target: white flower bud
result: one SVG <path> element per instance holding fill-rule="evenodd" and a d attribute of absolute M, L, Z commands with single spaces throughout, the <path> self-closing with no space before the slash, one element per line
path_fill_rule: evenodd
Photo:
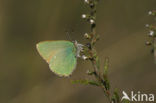
<path fill-rule="evenodd" d="M 87 58 L 84 54 L 82 57 L 82 59 L 86 60 L 88 57 Z"/>
<path fill-rule="evenodd" d="M 87 17 L 86 14 L 83 14 L 82 17 L 84 19 Z"/>
<path fill-rule="evenodd" d="M 149 27 L 149 24 L 146 24 L 145 27 Z"/>
<path fill-rule="evenodd" d="M 94 24 L 96 22 L 92 19 L 90 19 L 90 24 Z"/>
<path fill-rule="evenodd" d="M 153 36 L 154 35 L 154 31 L 151 30 L 149 33 L 149 36 Z"/>
<path fill-rule="evenodd" d="M 89 0 L 84 0 L 85 2 L 85 3 L 89 4 Z"/>
<path fill-rule="evenodd" d="M 87 32 L 86 34 L 85 32 L 84 37 L 88 39 L 89 38 L 90 38 L 89 34 Z"/>
<path fill-rule="evenodd" d="M 150 11 L 149 10 L 148 15 L 152 15 L 152 11 Z"/>
<path fill-rule="evenodd" d="M 152 43 L 148 41 L 147 40 L 146 45 L 152 45 Z"/>

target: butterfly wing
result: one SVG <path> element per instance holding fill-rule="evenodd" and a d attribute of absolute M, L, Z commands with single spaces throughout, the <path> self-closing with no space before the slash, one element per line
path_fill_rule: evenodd
<path fill-rule="evenodd" d="M 76 66 L 76 49 L 73 43 L 69 41 L 43 41 L 45 42 L 41 42 L 37 44 L 37 49 L 41 56 L 46 60 L 49 65 L 49 66 L 52 71 L 60 76 L 68 76 L 72 73 Z"/>

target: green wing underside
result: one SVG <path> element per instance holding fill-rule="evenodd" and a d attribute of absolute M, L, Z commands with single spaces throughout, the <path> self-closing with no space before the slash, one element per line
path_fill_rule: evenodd
<path fill-rule="evenodd" d="M 76 51 L 75 47 L 73 43 L 68 41 L 44 41 L 46 42 L 42 42 L 38 44 L 37 43 L 37 47 L 38 51 L 43 58 L 48 62 L 49 66 L 52 71 L 60 76 L 68 76 L 72 73 L 76 66 Z"/>
<path fill-rule="evenodd" d="M 61 51 L 56 54 L 55 57 L 50 60 L 49 66 L 53 72 L 54 72 L 59 75 L 68 76 L 71 74 L 72 74 L 73 70 L 75 69 L 76 63 L 76 59 L 75 55 L 72 55 L 74 54 L 70 52 L 72 52 L 69 48 L 64 51 Z"/>

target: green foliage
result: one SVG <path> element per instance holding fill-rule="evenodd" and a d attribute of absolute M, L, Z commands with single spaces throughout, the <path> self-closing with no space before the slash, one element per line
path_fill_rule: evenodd
<path fill-rule="evenodd" d="M 106 58 L 104 63 L 104 67 L 103 74 L 106 75 L 107 75 L 109 66 L 109 60 L 110 59 Z"/>
<path fill-rule="evenodd" d="M 148 25 L 147 23 L 146 27 L 150 30 L 156 31 L 156 27 L 152 25 Z"/>
<path fill-rule="evenodd" d="M 156 16 L 156 10 L 152 10 L 154 11 L 149 11 L 149 13 L 147 14 L 154 16 Z"/>
<path fill-rule="evenodd" d="M 107 74 L 108 72 L 109 64 L 109 60 L 110 59 L 106 58 L 104 63 L 103 74 L 103 78 L 105 82 L 105 86 L 106 90 L 109 90 L 110 89 L 110 85 Z"/>
<path fill-rule="evenodd" d="M 96 60 L 96 64 L 98 69 L 100 69 L 100 64 L 99 57 L 97 55 L 95 59 Z"/>
<path fill-rule="evenodd" d="M 101 85 L 97 82 L 92 80 L 72 80 L 72 83 L 75 84 L 81 84 L 88 85 L 99 86 Z"/>
<path fill-rule="evenodd" d="M 103 75 L 104 80 L 105 82 L 105 86 L 106 90 L 109 90 L 110 89 L 110 85 L 107 75 Z"/>
<path fill-rule="evenodd" d="M 86 13 L 88 14 L 83 14 L 82 17 L 85 21 L 89 22 L 91 27 L 90 26 L 91 30 L 90 33 L 85 33 L 84 37 L 91 42 L 87 43 L 88 45 L 89 43 L 88 49 L 86 49 L 84 53 L 85 53 L 85 55 L 91 59 L 88 60 L 90 60 L 93 66 L 93 71 L 88 71 L 87 74 L 89 75 L 93 75 L 96 79 L 96 81 L 80 80 L 75 81 L 72 83 L 88 84 L 97 86 L 101 88 L 108 99 L 109 101 L 109 103 L 112 103 L 114 100 L 114 103 L 119 103 L 119 96 L 117 92 L 118 91 L 114 91 L 113 95 L 111 98 L 110 88 L 110 84 L 107 76 L 108 72 L 109 62 L 108 58 L 105 59 L 103 70 L 103 74 L 101 73 L 100 72 L 100 63 L 99 58 L 96 51 L 95 47 L 95 43 L 96 43 L 98 39 L 99 41 L 99 35 L 96 34 L 96 7 L 98 3 L 99 0 L 85 0 L 85 2 L 90 8 L 90 14 Z"/>
<path fill-rule="evenodd" d="M 130 103 L 130 101 L 126 99 L 124 99 L 123 98 L 122 103 Z"/>
<path fill-rule="evenodd" d="M 112 97 L 112 101 L 115 103 L 120 103 L 120 98 L 118 92 L 118 90 L 116 88 L 115 90 Z"/>

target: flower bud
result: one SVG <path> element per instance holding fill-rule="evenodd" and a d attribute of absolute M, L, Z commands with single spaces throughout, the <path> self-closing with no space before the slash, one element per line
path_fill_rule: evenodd
<path fill-rule="evenodd" d="M 148 27 L 151 25 L 147 24 L 144 26 L 148 28 Z"/>
<path fill-rule="evenodd" d="M 86 60 L 87 59 L 89 58 L 84 55 L 82 55 L 82 59 Z"/>
<path fill-rule="evenodd" d="M 84 14 L 82 16 L 83 19 L 87 18 L 87 16 L 88 15 Z"/>
<path fill-rule="evenodd" d="M 92 19 L 90 19 L 90 24 L 94 24 L 96 22 Z"/>
<path fill-rule="evenodd" d="M 86 39 L 90 39 L 91 38 L 89 34 L 87 33 L 85 33 L 84 36 Z"/>
<path fill-rule="evenodd" d="M 148 41 L 147 40 L 146 45 L 152 45 L 152 43 Z"/>
<path fill-rule="evenodd" d="M 90 3 L 89 0 L 84 0 L 85 3 L 89 4 Z"/>
<path fill-rule="evenodd" d="M 149 10 L 148 15 L 152 15 L 152 13 L 154 12 L 150 11 Z"/>
<path fill-rule="evenodd" d="M 152 30 L 151 29 L 148 35 L 151 37 L 155 36 L 154 35 L 154 31 Z"/>

